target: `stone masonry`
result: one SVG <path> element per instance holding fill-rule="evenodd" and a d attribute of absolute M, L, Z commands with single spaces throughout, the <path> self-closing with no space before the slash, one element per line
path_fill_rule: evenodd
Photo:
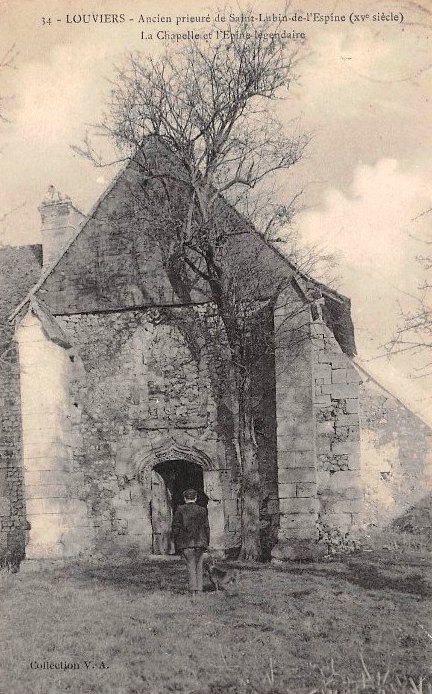
<path fill-rule="evenodd" d="M 318 508 L 316 476 L 315 429 L 311 373 L 312 361 L 312 347 L 310 339 L 310 315 L 309 311 L 291 289 L 282 295 L 275 312 L 275 326 L 276 342 L 275 357 L 278 466 L 280 516 L 278 542 L 279 551 L 292 541 L 315 541 L 317 537 L 317 514 Z"/>
<path fill-rule="evenodd" d="M 316 429 L 318 519 L 319 537 L 329 542 L 341 540 L 348 537 L 351 531 L 357 527 L 362 503 L 362 492 L 360 475 L 359 424 L 359 405 L 358 390 L 360 379 L 357 371 L 342 352 L 332 333 L 323 321 L 315 321 L 312 327 L 314 398 Z"/>
<path fill-rule="evenodd" d="M 432 467 L 432 428 L 391 393 L 364 369 L 360 367 L 359 372 L 362 378 L 362 384 L 360 390 L 360 417 L 361 470 L 362 484 L 365 494 L 361 510 L 361 521 L 363 526 L 369 527 L 382 528 L 393 523 L 409 532 L 415 533 L 422 529 L 422 520 L 416 521 L 417 509 L 431 509 Z M 432 527 L 430 517 L 423 520 L 423 527 Z M 424 512 L 420 511 L 420 516 L 424 516 Z"/>
<path fill-rule="evenodd" d="M 194 359 L 180 331 L 163 310 L 149 309 L 142 311 L 62 316 L 56 322 L 73 347 L 66 349 L 52 343 L 43 333 L 37 317 L 28 315 L 18 333 L 23 372 L 33 373 L 38 362 L 40 378 L 51 384 L 47 392 L 33 380 L 23 380 L 23 424 L 26 437 L 24 456 L 27 510 L 32 527 L 27 555 L 31 557 L 72 555 L 89 548 L 110 551 L 114 546 L 152 552 L 150 505 L 151 501 L 151 483 L 149 473 L 154 465 L 165 460 L 190 459 L 204 468 L 204 488 L 208 497 L 213 549 L 227 550 L 238 546 L 240 529 L 238 492 L 239 484 L 230 444 L 232 437 L 228 406 L 222 407 L 223 400 L 229 401 L 229 393 L 220 393 L 216 403 L 209 370 L 218 370 L 216 357 L 204 346 L 200 360 Z M 259 444 L 262 475 L 271 481 L 275 460 L 265 455 L 266 439 Z M 277 506 L 271 506 L 265 483 L 263 487 L 264 516 L 272 528 L 277 522 Z M 182 309 L 175 309 L 178 325 Z"/>
<path fill-rule="evenodd" d="M 151 230 L 134 219 L 133 190 L 140 183 L 132 166 L 117 178 L 85 221 L 69 200 L 52 189 L 41 207 L 45 257 L 42 280 L 16 310 L 20 369 L 19 388 L 12 397 L 14 406 L 21 411 L 22 451 L 15 492 L 7 497 L 22 525 L 25 502 L 28 531 L 27 558 L 67 558 L 96 553 L 170 551 L 164 533 L 169 527 L 178 475 L 193 476 L 207 498 L 213 550 L 235 554 L 240 545 L 240 475 L 235 424 L 236 403 L 227 344 L 215 310 L 198 287 L 189 303 L 180 300 L 167 273 L 163 254 L 152 240 Z M 257 447 L 262 541 L 266 557 L 289 558 L 290 547 L 330 541 L 335 533 L 344 538 L 356 525 L 361 493 L 359 472 L 358 379 L 349 359 L 355 349 L 348 300 L 320 285 L 311 299 L 308 281 L 285 259 L 229 209 L 228 237 L 225 261 L 238 273 L 246 247 L 245 263 L 258 253 L 269 280 L 265 291 L 274 291 L 274 282 L 283 287 L 275 306 L 270 302 L 253 328 L 254 358 L 253 384 L 255 434 Z M 16 435 L 17 427 L 11 419 L 7 429 Z"/>
<path fill-rule="evenodd" d="M 22 299 L 22 293 L 30 288 L 40 275 L 41 250 L 39 246 L 0 248 L 0 562 L 5 562 L 9 565 L 16 566 L 24 555 L 24 549 L 27 526 L 22 473 L 22 441 L 20 387 L 20 372 L 17 346 L 14 341 L 14 326 L 8 322 L 7 318 L 11 310 Z"/>

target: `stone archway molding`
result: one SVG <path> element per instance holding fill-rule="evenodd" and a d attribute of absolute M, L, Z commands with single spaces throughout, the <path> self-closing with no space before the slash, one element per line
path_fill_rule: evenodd
<path fill-rule="evenodd" d="M 181 460 L 200 465 L 203 471 L 204 490 L 209 498 L 208 508 L 211 542 L 210 549 L 223 552 L 225 547 L 225 522 L 222 483 L 221 475 L 222 471 L 208 455 L 194 445 L 192 441 L 177 441 L 171 436 L 146 441 L 146 445 L 136 450 L 129 462 L 134 473 L 134 478 L 141 487 L 143 499 L 149 501 L 151 497 L 151 476 L 153 468 L 161 462 Z M 151 551 L 152 544 L 151 527 L 151 518 L 149 514 L 144 525 L 146 529 L 148 545 Z M 148 509 L 148 504 L 144 503 L 144 507 Z"/>
<path fill-rule="evenodd" d="M 170 439 L 158 443 L 152 442 L 152 446 L 151 450 L 145 453 L 137 462 L 136 473 L 138 481 L 142 481 L 146 472 L 152 469 L 159 463 L 174 460 L 183 460 L 188 462 L 197 464 L 205 471 L 215 470 L 215 467 L 210 458 L 202 451 L 194 446 L 184 446 Z"/>

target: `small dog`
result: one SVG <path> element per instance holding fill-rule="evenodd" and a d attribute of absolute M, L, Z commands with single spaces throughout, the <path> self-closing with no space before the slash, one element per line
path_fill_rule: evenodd
<path fill-rule="evenodd" d="M 238 592 L 238 572 L 236 569 L 224 568 L 217 566 L 213 557 L 210 554 L 205 561 L 205 566 L 206 572 L 211 583 L 217 592 L 221 590 L 225 591 L 230 594 L 234 594 Z"/>

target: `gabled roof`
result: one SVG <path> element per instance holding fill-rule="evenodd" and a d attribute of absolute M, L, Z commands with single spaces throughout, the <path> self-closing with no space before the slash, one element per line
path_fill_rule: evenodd
<path fill-rule="evenodd" d="M 121 204 L 122 197 L 128 193 L 128 184 L 132 185 L 137 173 L 136 163 L 132 159 L 121 169 L 56 259 L 44 270 L 36 283 L 11 314 L 10 321 L 14 318 L 36 293 L 46 303 L 48 308 L 54 315 L 101 310 L 108 311 L 123 308 L 156 305 L 178 305 L 182 303 L 175 294 L 168 280 L 162 260 L 154 246 L 144 244 L 145 234 L 136 234 L 134 239 L 127 238 L 132 234 L 127 227 L 115 243 L 124 245 L 124 256 L 130 265 L 125 269 L 116 267 L 110 287 L 104 296 L 97 273 L 86 267 L 82 257 L 89 253 L 95 254 L 95 263 L 106 266 L 103 272 L 108 273 L 107 262 L 116 255 L 109 247 L 109 218 L 112 210 Z M 324 317 L 344 352 L 351 356 L 356 353 L 349 299 L 303 273 L 276 247 L 261 234 L 221 197 L 220 201 L 222 212 L 229 217 L 232 230 L 227 240 L 226 261 L 245 268 L 251 255 L 262 257 L 265 264 L 280 277 L 288 272 L 307 287 L 311 282 L 325 299 Z M 67 278 L 74 275 L 76 269 L 81 285 L 67 288 Z M 197 303 L 208 301 L 198 289 Z M 114 297 L 116 289 L 116 278 L 118 282 L 118 296 Z M 94 297 L 98 294 L 98 304 L 96 310 Z M 245 234 L 250 236 L 245 244 Z M 121 293 L 119 287 L 123 282 L 123 286 Z"/>

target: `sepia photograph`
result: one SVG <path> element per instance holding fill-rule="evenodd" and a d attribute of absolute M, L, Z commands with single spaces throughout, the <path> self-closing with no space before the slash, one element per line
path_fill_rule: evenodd
<path fill-rule="evenodd" d="M 432 0 L 237 0 L 225 4 L 203 0 L 121 0 L 0 0 L 0 584 L 1 588 L 0 693 L 23 694 L 432 694 Z"/>

